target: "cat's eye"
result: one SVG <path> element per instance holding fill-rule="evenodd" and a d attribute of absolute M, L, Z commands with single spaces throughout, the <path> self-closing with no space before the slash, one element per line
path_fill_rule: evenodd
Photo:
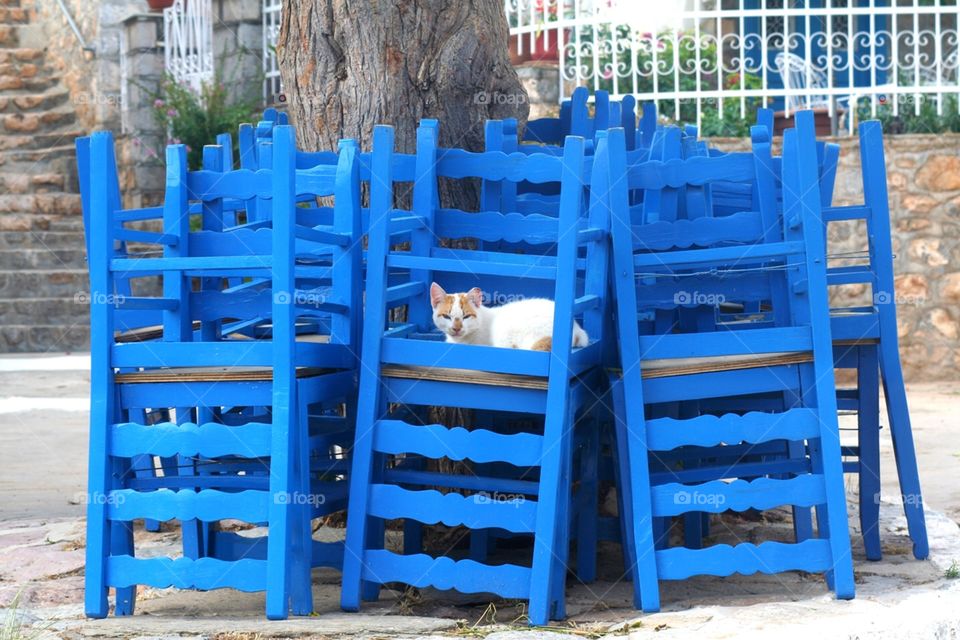
<path fill-rule="evenodd" d="M 451 319 L 450 315 L 446 314 L 440 314 L 440 317 L 444 319 L 449 320 Z"/>
<path fill-rule="evenodd" d="M 476 314 L 466 314 L 463 316 L 464 320 L 477 317 L 474 315 Z"/>

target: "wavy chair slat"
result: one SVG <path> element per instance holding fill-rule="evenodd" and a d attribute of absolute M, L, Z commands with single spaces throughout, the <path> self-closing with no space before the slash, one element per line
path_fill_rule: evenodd
<path fill-rule="evenodd" d="M 809 474 L 787 479 L 759 478 L 750 481 L 739 479 L 729 482 L 717 480 L 693 486 L 676 483 L 671 483 L 654 486 L 652 490 L 653 516 L 674 516 L 690 512 L 722 513 L 729 510 L 742 512 L 748 509 L 766 510 L 783 505 L 809 507 L 825 504 L 826 498 L 823 477 L 816 474 Z"/>
<path fill-rule="evenodd" d="M 701 549 L 672 548 L 656 552 L 657 571 L 662 580 L 681 580 L 696 575 L 728 576 L 736 573 L 747 575 L 758 573 L 771 574 L 794 570 L 813 572 L 822 572 L 830 570 L 833 564 L 829 541 L 824 539 L 810 539 L 797 543 L 785 543 L 768 541 L 757 544 L 742 543 L 735 546 L 717 545 Z"/>
<path fill-rule="evenodd" d="M 746 211 L 721 218 L 713 217 L 702 217 L 691 220 L 661 221 L 633 226 L 635 249 L 654 251 L 664 251 L 674 248 L 704 247 L 724 242 L 754 242 L 763 237 L 765 229 L 759 212 Z"/>
<path fill-rule="evenodd" d="M 248 559 L 227 561 L 204 557 L 195 560 L 187 558 L 136 558 L 126 555 L 108 557 L 106 565 L 106 581 L 110 586 L 127 587 L 141 584 L 157 588 L 169 588 L 210 590 L 224 588 L 230 588 L 245 592 L 264 591 L 267 585 L 267 561 Z"/>
<path fill-rule="evenodd" d="M 754 160 L 751 154 L 740 153 L 717 157 L 696 157 L 689 160 L 673 159 L 665 161 L 652 160 L 629 168 L 627 182 L 630 189 L 655 190 L 666 188 L 677 188 L 687 185 L 701 186 L 713 182 L 723 180 L 749 183 L 755 179 Z"/>
<path fill-rule="evenodd" d="M 508 598 L 528 598 L 530 589 L 530 568 L 509 564 L 491 566 L 468 560 L 455 561 L 448 557 L 433 557 L 425 554 L 401 555 L 385 550 L 371 550 L 366 552 L 362 576 L 366 579 L 384 583 L 403 582 L 419 588 L 431 586 L 442 590 L 455 589 L 463 593 L 496 593 Z"/>
<path fill-rule="evenodd" d="M 436 459 L 447 458 L 454 460 L 471 460 L 478 463 L 495 462 L 507 462 L 518 467 L 539 466 L 543 453 L 543 437 L 532 433 L 502 434 L 482 429 L 467 430 L 459 427 L 449 428 L 442 425 L 412 425 L 399 420 L 379 420 L 375 425 L 373 444 L 375 451 L 392 454 L 409 453 Z"/>
<path fill-rule="evenodd" d="M 147 425 L 129 422 L 113 425 L 110 434 L 110 454 L 119 457 L 132 457 L 143 454 L 166 457 L 181 456 L 202 456 L 211 458 L 229 455 L 239 455 L 251 458 L 269 456 L 271 424 L 254 422 L 229 426 L 216 423 L 205 423 L 198 425 L 194 423 L 175 424 L 170 422 Z"/>
<path fill-rule="evenodd" d="M 423 490 L 413 491 L 387 484 L 372 484 L 370 488 L 370 515 L 387 520 L 404 519 L 413 519 L 426 524 L 442 523 L 447 526 L 466 526 L 472 529 L 498 528 L 517 533 L 531 533 L 535 530 L 536 514 L 536 501 L 521 499 L 503 501 L 481 494 L 466 496 L 456 493 L 443 494 L 434 490 Z"/>
<path fill-rule="evenodd" d="M 529 244 L 556 243 L 558 236 L 558 221 L 556 217 L 536 214 L 504 213 L 493 211 L 469 212 L 452 209 L 439 209 L 435 214 L 435 232 L 442 237 L 451 239 L 472 238 L 487 241 L 525 242 Z"/>
<path fill-rule="evenodd" d="M 483 177 L 490 180 L 508 180 L 512 182 L 528 181 L 534 183 L 556 182 L 560 180 L 563 159 L 556 156 L 541 154 L 528 155 L 520 153 L 507 154 L 499 151 L 483 152 L 472 152 L 459 149 L 443 149 L 438 154 L 436 173 L 440 177 L 454 178 Z"/>
<path fill-rule="evenodd" d="M 146 518 L 162 522 L 175 519 L 181 521 L 196 519 L 209 522 L 227 519 L 235 519 L 251 523 L 265 522 L 268 518 L 268 509 L 272 494 L 266 491 L 254 491 L 228 492 L 213 490 L 189 491 L 172 491 L 164 488 L 154 492 L 141 492 L 129 489 L 111 491 L 108 496 L 110 506 L 107 513 L 109 520 L 128 521 Z"/>

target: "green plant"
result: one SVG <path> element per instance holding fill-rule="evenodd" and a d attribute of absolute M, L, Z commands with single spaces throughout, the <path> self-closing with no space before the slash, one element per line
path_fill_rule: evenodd
<path fill-rule="evenodd" d="M 960 578 L 960 566 L 956 560 L 954 560 L 949 567 L 945 570 L 944 574 L 945 578 L 953 580 Z"/>
<path fill-rule="evenodd" d="M 33 640 L 43 635 L 46 630 L 46 626 L 31 626 L 28 622 L 20 605 L 22 590 L 14 598 L 7 609 L 5 616 L 0 627 L 0 640 Z"/>
<path fill-rule="evenodd" d="M 635 41 L 629 26 L 601 24 L 592 29 L 581 29 L 573 41 L 575 46 L 565 48 L 565 65 L 572 66 L 579 64 L 584 72 L 598 76 L 597 88 L 602 90 L 651 94 L 676 92 L 693 96 L 702 91 L 714 91 L 724 88 L 762 89 L 762 78 L 750 73 L 721 75 L 716 40 L 703 38 L 698 41 L 693 32 L 665 30 L 656 34 L 644 33 Z M 743 111 L 741 115 L 741 99 L 732 97 L 723 101 L 722 114 L 715 98 L 702 98 L 699 102 L 692 98 L 659 100 L 657 106 L 659 114 L 678 124 L 696 124 L 697 110 L 701 111 L 700 136 L 746 136 L 756 120 L 756 110 L 764 106 L 762 97 L 743 98 Z M 580 45 L 580 61 L 576 56 L 576 42 Z M 634 64 L 631 58 L 634 54 L 637 58 Z"/>
<path fill-rule="evenodd" d="M 218 134 L 226 132 L 235 132 L 240 123 L 249 122 L 261 108 L 260 95 L 233 97 L 218 71 L 213 81 L 203 84 L 198 91 L 167 76 L 162 83 L 153 103 L 153 114 L 158 125 L 167 132 L 168 144 L 186 144 L 190 169 L 199 169 L 202 164 L 202 150 L 204 145 L 214 143 Z"/>
<path fill-rule="evenodd" d="M 857 106 L 857 119 L 861 122 L 866 120 L 875 119 L 880 121 L 884 132 L 893 134 L 904 133 L 939 133 L 960 131 L 960 113 L 958 113 L 958 96 L 954 94 L 942 94 L 941 114 L 937 114 L 937 98 L 935 94 L 921 94 L 917 96 L 904 94 L 894 98 L 899 101 L 898 112 L 895 116 L 891 99 L 884 99 L 882 103 L 878 104 L 876 116 L 873 117 L 869 99 L 860 100 Z M 915 107 L 919 103 L 919 114 Z"/>

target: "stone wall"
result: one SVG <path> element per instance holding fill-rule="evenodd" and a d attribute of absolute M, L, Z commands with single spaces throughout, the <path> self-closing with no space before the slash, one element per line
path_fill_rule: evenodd
<path fill-rule="evenodd" d="M 47 47 L 47 62 L 59 69 L 65 87 L 69 89 L 77 114 L 77 121 L 86 132 L 96 128 L 114 128 L 119 131 L 121 86 L 120 57 L 122 24 L 126 16 L 133 12 L 146 10 L 145 0 L 65 0 L 65 4 L 73 17 L 92 52 L 84 52 L 55 0 L 37 0 L 36 46 Z"/>
<path fill-rule="evenodd" d="M 908 381 L 960 379 L 960 134 L 884 136 L 893 239 L 895 283 L 901 356 Z M 831 138 L 842 147 L 834 197 L 835 205 L 863 204 L 863 193 L 857 137 Z M 830 252 L 837 253 L 863 250 L 866 246 L 863 227 L 848 223 L 830 224 Z M 836 288 L 831 293 L 835 302 L 847 306 L 869 302 L 872 295 L 884 296 L 882 292 L 869 292 L 864 284 Z M 711 143 L 728 150 L 746 149 L 746 140 L 714 139 Z"/>

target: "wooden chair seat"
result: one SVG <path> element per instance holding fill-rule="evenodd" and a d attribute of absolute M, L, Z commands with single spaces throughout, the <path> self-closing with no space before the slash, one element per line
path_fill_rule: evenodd
<path fill-rule="evenodd" d="M 151 370 L 116 374 L 115 382 L 119 384 L 167 383 L 202 382 L 268 382 L 273 380 L 273 367 L 264 367 L 240 366 L 236 367 L 186 367 Z M 313 377 L 329 373 L 334 370 L 315 367 L 298 367 L 296 371 L 297 378 Z"/>
<path fill-rule="evenodd" d="M 642 377 L 646 379 L 669 377 L 806 363 L 812 361 L 812 352 L 780 352 L 756 354 L 697 358 L 647 360 L 641 363 Z M 381 375 L 385 377 L 444 382 L 458 382 L 491 386 L 543 390 L 547 389 L 547 378 L 543 377 L 496 373 L 463 369 L 392 365 L 381 367 Z"/>
<path fill-rule="evenodd" d="M 153 325 L 134 329 L 127 332 L 115 332 L 115 341 L 118 343 L 126 343 L 143 342 L 161 339 L 163 335 L 163 329 L 162 325 Z M 325 343 L 329 342 L 329 335 L 319 334 L 303 334 L 297 336 L 296 340 L 300 342 L 310 342 Z M 227 336 L 233 339 L 251 339 L 250 337 L 239 333 L 232 333 Z M 194 321 L 193 326 L 193 331 L 198 331 L 201 327 L 201 321 Z M 265 324 L 264 327 L 269 327 L 269 324 Z"/>

